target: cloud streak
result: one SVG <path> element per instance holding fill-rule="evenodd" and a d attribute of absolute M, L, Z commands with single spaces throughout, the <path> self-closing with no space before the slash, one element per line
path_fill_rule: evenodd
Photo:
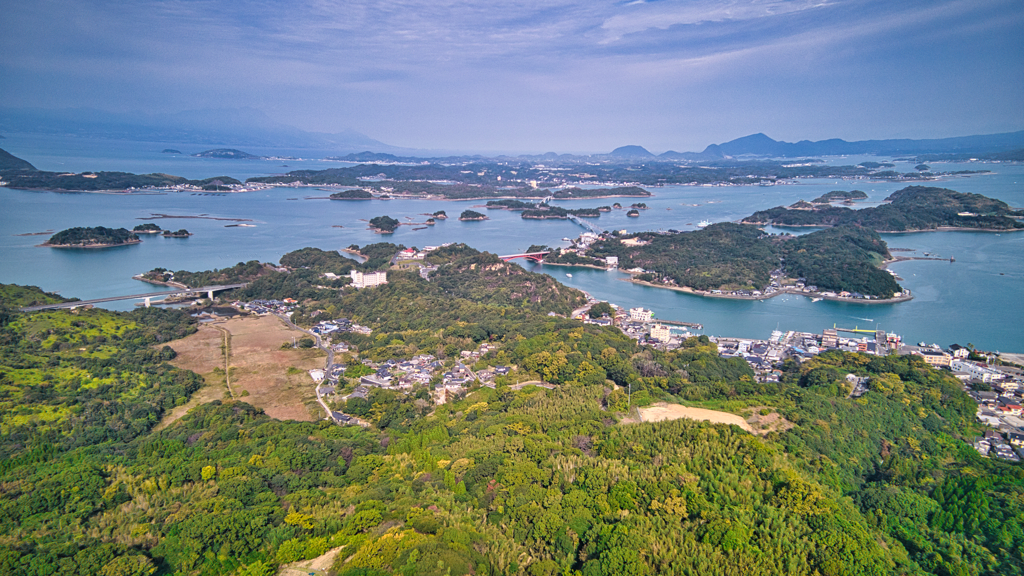
<path fill-rule="evenodd" d="M 874 0 L 718 0 L 635 2 L 569 0 L 500 2 L 476 0 L 305 1 L 145 0 L 134 2 L 42 0 L 8 6 L 0 23 L 0 74 L 8 79 L 0 93 L 0 105 L 35 105 L 152 108 L 170 112 L 197 107 L 253 106 L 305 128 L 338 129 L 350 126 L 404 145 L 435 147 L 517 146 L 527 150 L 602 147 L 626 141 L 648 142 L 652 147 L 694 147 L 749 132 L 800 133 L 801 137 L 886 137 L 886 133 L 859 134 L 865 130 L 923 130 L 921 136 L 952 135 L 1002 123 L 1009 129 L 1024 128 L 1024 112 L 1008 103 L 1024 86 L 1024 41 L 1020 36 L 1024 7 L 1015 0 L 985 2 L 912 0 L 896 4 Z M 938 111 L 956 111 L 958 116 L 944 126 L 910 122 L 894 128 L 894 119 L 913 116 L 913 104 L 892 95 L 919 93 L 927 88 Z M 606 137 L 572 137 L 583 125 L 604 127 Z M 819 118 L 829 118 L 829 134 L 812 133 Z M 943 78 L 942 69 L 963 70 L 964 78 Z M 976 109 L 964 115 L 963 100 L 974 97 Z M 833 104 L 838 94 L 847 107 L 839 116 Z M 892 112 L 877 110 L 879 101 L 886 101 Z"/>

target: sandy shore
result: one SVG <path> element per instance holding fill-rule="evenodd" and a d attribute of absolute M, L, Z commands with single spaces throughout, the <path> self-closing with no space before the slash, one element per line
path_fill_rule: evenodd
<path fill-rule="evenodd" d="M 638 409 L 644 422 L 659 422 L 684 418 L 701 421 L 707 421 L 715 423 L 736 425 L 749 432 L 754 433 L 753 429 L 743 417 L 734 414 L 699 408 L 693 408 L 675 404 L 658 403 L 647 408 Z"/>

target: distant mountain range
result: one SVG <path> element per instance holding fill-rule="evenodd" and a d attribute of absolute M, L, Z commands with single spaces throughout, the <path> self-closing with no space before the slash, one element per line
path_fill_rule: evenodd
<path fill-rule="evenodd" d="M 795 143 L 777 141 L 761 133 L 746 136 L 721 144 L 710 144 L 701 153 L 668 151 L 656 156 L 641 146 L 629 145 L 616 148 L 608 156 L 626 159 L 633 159 L 709 161 L 732 157 L 769 157 L 782 158 L 848 155 L 881 155 L 885 156 L 902 155 L 973 153 L 984 154 L 1009 151 L 1024 148 L 1024 131 L 1006 133 L 946 138 L 942 139 L 896 139 L 847 142 L 838 138 L 814 142 L 805 140 Z"/>
<path fill-rule="evenodd" d="M 276 122 L 259 110 L 250 108 L 193 110 L 170 114 L 117 113 L 85 108 L 64 109 L 16 108 L 0 108 L 0 132 L 60 135 L 105 139 L 209 145 L 228 148 L 257 147 L 333 150 L 350 161 L 414 161 L 437 152 L 392 146 L 352 130 L 335 133 L 310 132 Z M 990 154 L 1024 149 L 1024 131 L 1006 133 L 935 139 L 896 139 L 847 142 L 839 139 L 790 143 L 775 140 L 760 132 L 720 144 L 711 144 L 700 152 L 668 151 L 656 156 L 640 145 L 622 146 L 602 156 L 611 160 L 633 161 L 637 160 L 706 162 L 738 157 L 770 157 L 781 158 L 850 155 Z M 539 160 L 570 160 L 574 155 L 549 153 L 541 155 L 521 155 L 520 158 Z"/>
<path fill-rule="evenodd" d="M 969 152 L 978 153 L 998 152 L 1024 148 L 1024 131 L 1006 133 L 935 139 L 900 139 L 872 140 L 848 142 L 840 139 L 832 139 L 814 142 L 805 140 L 795 143 L 777 141 L 761 133 L 750 135 L 721 144 L 708 146 L 701 154 L 708 157 L 737 156 L 794 157 L 849 155 L 908 155 Z"/>

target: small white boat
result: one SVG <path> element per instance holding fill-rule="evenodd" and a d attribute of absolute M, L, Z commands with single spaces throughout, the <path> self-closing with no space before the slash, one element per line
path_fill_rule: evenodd
<path fill-rule="evenodd" d="M 566 277 L 571 278 L 572 278 L 572 274 L 568 273 L 566 273 Z"/>
<path fill-rule="evenodd" d="M 698 228 L 704 228 L 710 225 L 712 223 L 708 220 L 701 220 L 697 225 Z"/>
<path fill-rule="evenodd" d="M 816 298 L 812 298 L 811 301 L 812 303 L 815 302 L 821 301 L 823 299 L 820 297 L 814 297 Z"/>

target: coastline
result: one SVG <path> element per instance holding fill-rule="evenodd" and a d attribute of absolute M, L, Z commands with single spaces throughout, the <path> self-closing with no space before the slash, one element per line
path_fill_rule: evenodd
<path fill-rule="evenodd" d="M 160 285 L 187 290 L 191 288 L 179 282 L 169 281 L 160 281 L 147 278 L 142 274 L 137 274 L 131 277 L 132 279 L 156 285 Z"/>
<path fill-rule="evenodd" d="M 690 287 L 684 287 L 661 285 L 629 278 L 623 278 L 619 280 L 649 287 L 672 290 L 702 297 L 741 300 L 765 300 L 786 294 L 816 298 L 833 301 L 858 304 L 894 304 L 913 300 L 913 294 L 902 295 L 887 299 L 866 299 L 835 296 L 827 296 L 817 292 L 805 292 L 787 288 L 783 288 L 771 294 L 758 296 L 752 296 L 728 294 L 713 294 L 707 291 L 697 290 Z"/>
<path fill-rule="evenodd" d="M 995 229 L 991 228 L 941 226 L 936 228 L 901 230 L 874 230 L 879 234 L 905 234 L 927 232 L 987 232 L 996 233 L 1024 231 L 1024 228 Z M 772 222 L 752 222 L 741 220 L 736 223 L 757 226 L 772 226 L 778 228 L 832 228 L 836 226 L 825 224 L 779 224 Z"/>
<path fill-rule="evenodd" d="M 548 265 L 568 267 L 579 267 L 588 268 L 605 271 L 609 271 L 609 268 L 595 265 L 585 264 L 577 264 L 559 263 L 553 262 L 543 261 L 539 263 L 543 265 Z"/>
<path fill-rule="evenodd" d="M 141 240 L 134 240 L 115 244 L 91 244 L 87 245 L 67 244 L 41 244 L 35 247 L 66 248 L 96 249 L 109 248 L 132 245 L 141 243 Z"/>

